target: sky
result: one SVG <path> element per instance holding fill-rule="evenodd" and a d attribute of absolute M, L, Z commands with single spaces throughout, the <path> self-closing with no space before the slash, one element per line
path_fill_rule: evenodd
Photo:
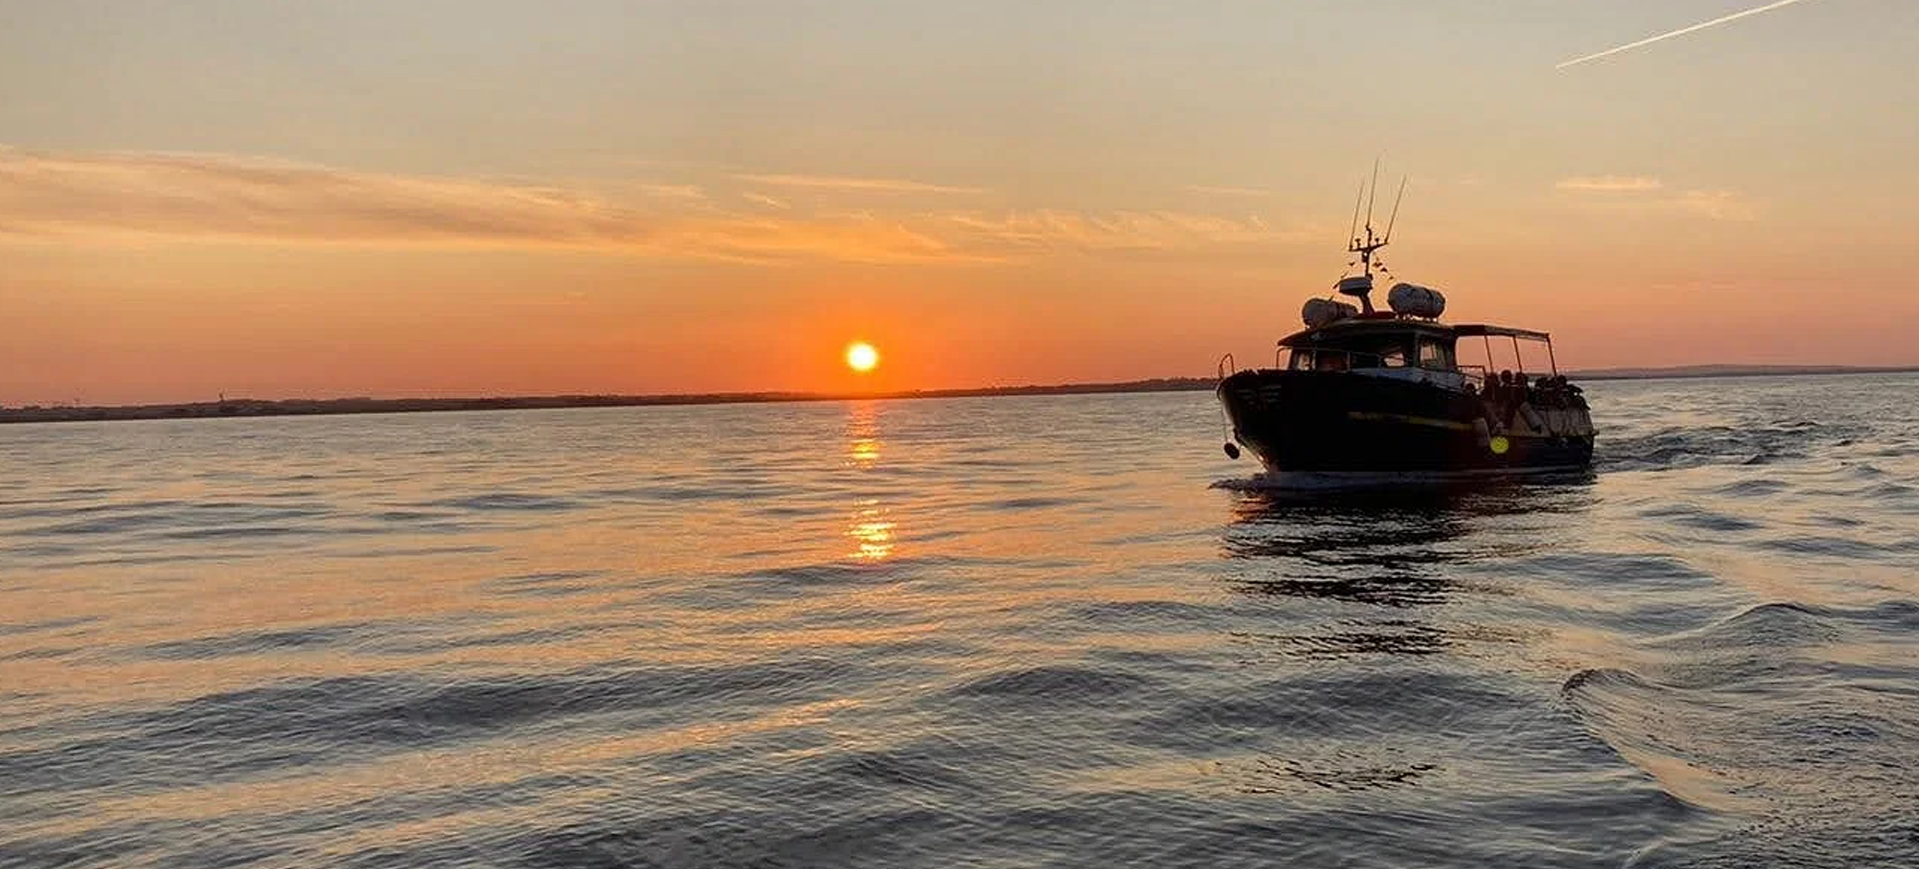
<path fill-rule="evenodd" d="M 1445 291 L 1449 318 L 1550 330 L 1562 367 L 1726 363 L 1919 365 L 1919 160 L 1919 4 L 1906 0 L 1811 0 L 1560 70 L 1562 62 L 1762 4 L 1756 0 L 1048 0 L 702 0 L 117 2 L 0 0 L 0 404 L 173 402 L 216 398 L 917 389 L 1210 375 L 1223 353 L 1256 364 L 1348 267 L 1344 244 L 1357 184 L 1382 160 L 1385 195 L 1411 177 L 1387 262 L 1394 276 Z M 853 339 L 877 344 L 884 363 L 869 376 L 848 372 L 841 353 Z"/>

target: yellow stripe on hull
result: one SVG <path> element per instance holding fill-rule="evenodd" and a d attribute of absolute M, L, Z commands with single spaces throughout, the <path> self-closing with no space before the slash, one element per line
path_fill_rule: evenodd
<path fill-rule="evenodd" d="M 1469 432 L 1474 430 L 1472 425 L 1451 420 L 1386 413 L 1358 411 L 1348 411 L 1347 418 L 1364 421 L 1388 422 L 1424 426 L 1455 431 Z"/>

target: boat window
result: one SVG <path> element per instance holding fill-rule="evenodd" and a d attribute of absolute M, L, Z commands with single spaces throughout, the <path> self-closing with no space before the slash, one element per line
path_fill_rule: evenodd
<path fill-rule="evenodd" d="M 1393 368 L 1406 367 L 1407 363 L 1404 348 L 1396 346 L 1384 349 L 1380 354 L 1380 360 L 1382 367 Z"/>
<path fill-rule="evenodd" d="M 1348 369 L 1348 362 L 1346 354 L 1342 352 L 1321 352 L 1316 355 L 1316 369 L 1324 371 L 1342 371 Z"/>
<path fill-rule="evenodd" d="M 1452 348 L 1441 341 L 1429 338 L 1421 338 L 1418 343 L 1420 368 L 1447 370 L 1456 370 L 1456 362 Z"/>
<path fill-rule="evenodd" d="M 1312 366 L 1312 351 L 1304 349 L 1292 349 L 1289 366 L 1293 370 L 1310 370 Z"/>

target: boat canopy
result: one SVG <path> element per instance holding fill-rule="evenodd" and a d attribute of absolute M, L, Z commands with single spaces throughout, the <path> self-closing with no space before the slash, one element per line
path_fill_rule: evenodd
<path fill-rule="evenodd" d="M 1360 315 L 1334 322 L 1318 328 L 1310 328 L 1287 336 L 1277 341 L 1280 347 L 1318 346 L 1341 346 L 1355 341 L 1370 342 L 1385 336 L 1409 337 L 1413 335 L 1425 335 L 1449 340 L 1455 332 L 1452 327 L 1434 322 L 1400 318 L 1390 315 Z"/>
<path fill-rule="evenodd" d="M 1494 336 L 1546 341 L 1550 340 L 1549 333 L 1485 324 L 1461 324 L 1452 327 L 1456 335 L 1460 337 Z"/>

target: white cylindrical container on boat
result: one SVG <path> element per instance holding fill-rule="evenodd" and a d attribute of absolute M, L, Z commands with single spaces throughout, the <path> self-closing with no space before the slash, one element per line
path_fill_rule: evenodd
<path fill-rule="evenodd" d="M 1529 404 L 1521 404 L 1518 411 L 1535 433 L 1551 433 L 1540 414 Z"/>
<path fill-rule="evenodd" d="M 1388 295 L 1388 304 L 1394 312 L 1403 315 L 1432 319 L 1439 317 L 1445 309 L 1445 300 L 1443 295 L 1435 289 L 1407 283 L 1398 283 L 1393 286 Z"/>
<path fill-rule="evenodd" d="M 1308 328 L 1319 328 L 1342 319 L 1358 315 L 1358 308 L 1350 304 L 1322 298 L 1312 298 L 1305 303 L 1302 310 L 1302 319 Z"/>

